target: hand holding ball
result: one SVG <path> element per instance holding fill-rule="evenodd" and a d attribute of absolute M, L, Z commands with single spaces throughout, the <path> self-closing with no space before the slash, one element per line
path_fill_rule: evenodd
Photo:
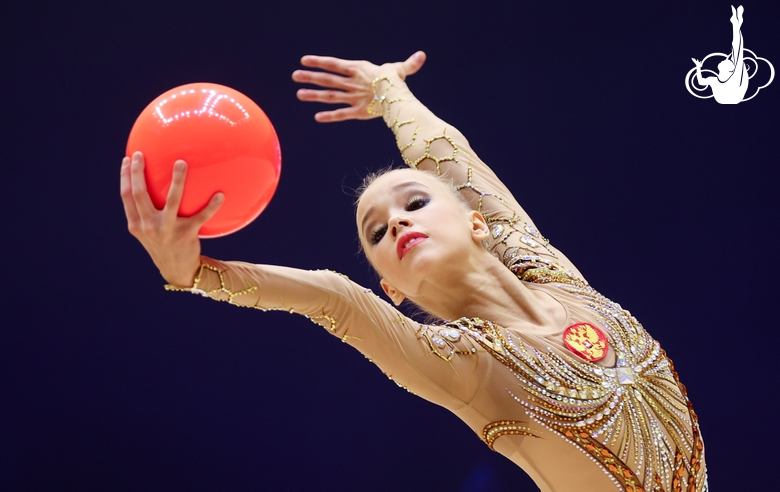
<path fill-rule="evenodd" d="M 144 154 L 146 183 L 151 200 L 159 210 L 164 206 L 170 186 L 174 162 L 180 159 L 188 164 L 187 178 L 178 214 L 186 217 L 198 213 L 215 193 L 222 192 L 225 196 L 225 202 L 215 215 L 204 224 L 198 233 L 201 238 L 219 237 L 237 231 L 253 221 L 265 208 L 270 201 L 278 184 L 281 167 L 281 156 L 278 138 L 270 121 L 262 110 L 248 97 L 228 87 L 207 83 L 196 83 L 177 87 L 158 97 L 139 116 L 132 129 L 127 143 L 127 156 L 138 150 Z"/>

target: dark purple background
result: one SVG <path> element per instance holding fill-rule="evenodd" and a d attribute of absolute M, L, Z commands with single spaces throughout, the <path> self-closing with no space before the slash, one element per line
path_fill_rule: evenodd
<path fill-rule="evenodd" d="M 699 414 L 706 443 L 711 485 L 716 490 L 753 490 L 774 483 L 778 332 L 778 182 L 780 79 L 751 100 L 732 107 L 692 97 L 682 83 L 695 58 L 730 50 L 729 2 L 523 2 L 498 9 L 488 2 L 403 3 L 163 2 L 143 6 L 137 2 L 2 7 L 4 266 L 0 345 L 0 490 L 400 490 L 511 491 L 535 489 L 522 471 L 489 449 L 454 416 L 397 388 L 359 354 L 300 316 L 252 311 L 163 290 L 164 283 L 138 243 L 127 232 L 118 192 L 118 174 L 127 136 L 138 113 L 162 91 L 192 81 L 210 81 L 234 87 L 254 99 L 272 119 L 282 144 L 283 174 L 275 199 L 255 223 L 234 235 L 204 243 L 205 254 L 218 258 L 337 270 L 374 289 L 377 281 L 357 251 L 350 192 L 367 170 L 399 161 L 391 134 L 379 120 L 320 126 L 311 118 L 318 107 L 297 102 L 290 76 L 302 54 L 313 53 L 392 62 L 424 48 L 430 60 L 409 85 L 435 112 L 464 131 L 479 154 L 504 179 L 546 236 L 572 259 L 595 287 L 631 310 L 672 356 Z M 780 7 L 768 0 L 745 4 L 745 45 L 780 68 Z"/>

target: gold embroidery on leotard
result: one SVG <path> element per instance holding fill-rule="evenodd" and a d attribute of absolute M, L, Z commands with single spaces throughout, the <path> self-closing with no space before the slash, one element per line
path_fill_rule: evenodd
<path fill-rule="evenodd" d="M 256 286 L 245 280 L 246 288 L 236 292 L 231 291 L 226 285 L 224 272 L 213 265 L 202 263 L 191 287 L 185 288 L 175 286 L 168 284 L 164 288 L 169 291 L 179 291 L 197 294 L 237 306 L 253 308 L 262 311 L 286 311 L 292 314 L 300 314 L 316 324 L 327 329 L 332 332 L 336 332 L 338 325 L 337 319 L 325 313 L 311 315 L 297 313 L 294 309 L 286 307 L 283 299 L 280 299 L 281 305 L 277 307 L 263 307 L 256 305 L 242 304 L 235 301 L 236 297 L 255 293 L 258 290 Z M 219 282 L 219 287 L 208 291 L 201 289 L 200 285 L 206 272 L 212 272 L 218 276 Z M 341 339 L 345 341 L 350 338 L 360 340 L 358 337 L 349 336 L 345 331 Z M 345 278 L 343 274 L 337 274 Z"/>
<path fill-rule="evenodd" d="M 432 164 L 437 175 L 448 176 L 448 169 L 460 169 L 457 190 L 486 218 L 490 231 L 489 250 L 523 281 L 548 284 L 580 298 L 602 323 L 618 356 L 618 364 L 613 368 L 605 368 L 550 348 L 537 349 L 488 321 L 475 318 L 458 320 L 441 326 L 421 325 L 416 332 L 428 353 L 450 364 L 456 355 L 471 355 L 483 349 L 512 371 L 523 391 L 510 395 L 524 410 L 533 424 L 558 435 L 597 463 L 620 490 L 656 492 L 678 490 L 701 492 L 706 488 L 703 446 L 696 416 L 670 360 L 630 313 L 592 289 L 581 279 L 566 271 L 548 240 L 501 195 L 483 187 L 468 160 L 474 160 L 445 129 L 433 136 L 419 125 L 416 116 L 401 116 L 401 110 L 393 111 L 404 99 L 392 95 L 393 84 L 385 77 L 373 82 L 375 96 L 368 109 L 371 114 L 381 114 L 393 132 L 405 163 L 413 168 Z M 234 304 L 237 296 L 253 294 L 256 288 L 250 284 L 235 293 L 226 288 L 222 273 L 217 268 L 203 265 L 192 288 L 184 289 L 168 286 L 168 290 L 187 290 Z M 531 428 L 518 421 L 507 421 L 489 423 L 482 432 L 485 442 L 492 447 L 496 439 L 504 435 L 533 435 Z M 205 269 L 220 275 L 220 288 L 206 292 L 197 288 Z M 336 320 L 324 313 L 309 318 L 335 331 Z M 398 313 L 401 330 L 411 329 Z M 282 299 L 280 308 L 256 308 L 266 310 L 287 310 Z M 496 204 L 507 205 L 488 215 Z"/>
<path fill-rule="evenodd" d="M 582 299 L 583 305 L 595 313 L 608 332 L 617 355 L 615 368 L 606 368 L 549 348 L 540 351 L 488 321 L 464 318 L 449 324 L 460 328 L 514 373 L 525 395 L 512 395 L 532 420 L 564 438 L 598 463 L 620 490 L 640 491 L 675 490 L 682 483 L 687 491 L 704 491 L 706 473 L 702 465 L 703 449 L 696 415 L 671 363 L 659 346 L 630 314 L 579 280 L 548 269 L 536 268 L 525 272 L 521 280 L 550 284 Z"/>
<path fill-rule="evenodd" d="M 494 441 L 504 435 L 523 435 L 537 438 L 541 437 L 533 433 L 532 429 L 524 425 L 524 422 L 509 420 L 503 420 L 490 423 L 484 427 L 482 435 L 483 440 L 490 448 L 492 451 Z"/>
<path fill-rule="evenodd" d="M 558 256 L 545 237 L 530 223 L 514 212 L 502 212 L 493 215 L 485 213 L 484 200 L 495 200 L 507 205 L 506 200 L 500 195 L 483 188 L 474 182 L 472 165 L 467 165 L 465 169 L 467 177 L 464 183 L 454 183 L 455 190 L 461 192 L 475 210 L 483 214 L 491 231 L 491 237 L 488 242 L 490 251 L 505 262 L 513 260 L 518 268 L 523 264 L 540 262 L 555 270 L 566 270 L 556 261 Z M 390 98 L 389 91 L 394 87 L 388 79 L 378 79 L 374 85 L 374 97 L 372 114 L 381 114 L 386 124 L 394 133 L 397 146 L 405 163 L 411 168 L 418 169 L 425 161 L 431 161 L 437 176 L 445 176 L 446 172 L 442 165 L 462 166 L 458 156 L 464 155 L 474 160 L 447 132 L 422 138 L 422 142 L 417 142 L 422 128 L 418 125 L 411 130 L 411 136 L 401 138 L 401 131 L 406 126 L 416 124 L 416 117 L 400 120 L 400 111 L 393 111 L 393 105 L 406 100 L 401 98 Z M 409 156 L 410 150 L 415 150 L 419 153 L 414 157 Z M 549 255 L 551 259 L 539 256 L 540 252 Z M 467 192 L 471 192 L 475 197 L 470 200 Z M 379 88 L 380 84 L 383 91 L 380 96 Z"/>
<path fill-rule="evenodd" d="M 211 297 L 219 300 L 223 300 L 234 305 L 233 299 L 238 296 L 252 293 L 256 291 L 256 286 L 252 285 L 248 282 L 246 288 L 237 292 L 230 291 L 226 286 L 222 272 L 214 266 L 203 263 L 200 267 L 196 276 L 192 287 L 184 288 L 166 284 L 165 289 L 169 291 L 184 291 L 189 292 L 207 297 Z M 198 287 L 203 279 L 203 275 L 206 270 L 214 272 L 218 274 L 220 283 L 220 287 L 209 291 L 204 291 Z M 219 294 L 223 294 L 228 295 L 226 299 L 218 298 Z"/>

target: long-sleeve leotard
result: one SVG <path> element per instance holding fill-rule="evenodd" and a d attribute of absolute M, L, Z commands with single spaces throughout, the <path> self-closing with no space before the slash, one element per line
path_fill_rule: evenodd
<path fill-rule="evenodd" d="M 271 265 L 258 265 L 234 261 L 224 262 L 202 256 L 202 265 L 193 287 L 186 289 L 168 286 L 169 290 L 186 290 L 235 305 L 266 310 L 281 310 L 303 315 L 326 329 L 344 342 L 355 347 L 401 387 L 440 405 L 453 410 L 467 404 L 479 390 L 480 382 L 489 366 L 490 356 L 455 330 L 422 324 L 408 318 L 373 293 L 370 289 L 364 288 L 338 273 L 327 270 L 310 271 Z"/>
<path fill-rule="evenodd" d="M 369 290 L 332 271 L 307 271 L 284 267 L 219 261 L 203 257 L 201 271 L 189 291 L 234 304 L 266 310 L 282 310 L 302 314 L 361 352 L 400 386 L 455 413 L 491 447 L 524 468 L 543 491 L 579 490 L 585 492 L 608 490 L 614 486 L 621 490 L 653 490 L 651 483 L 672 491 L 685 478 L 692 491 L 706 490 L 703 447 L 695 417 L 668 359 L 658 345 L 629 313 L 591 289 L 568 260 L 547 243 L 512 195 L 489 168 L 478 159 L 461 133 L 435 116 L 415 98 L 401 80 L 380 79 L 375 83 L 377 96 L 372 109 L 380 112 L 394 133 L 405 162 L 416 169 L 429 170 L 452 180 L 474 209 L 482 213 L 491 225 L 491 250 L 529 288 L 544 292 L 565 307 L 567 319 L 561 330 L 572 323 L 589 322 L 605 331 L 618 355 L 618 366 L 610 369 L 575 357 L 563 347 L 562 332 L 548 336 L 532 336 L 475 318 L 432 326 L 412 321 Z"/>
<path fill-rule="evenodd" d="M 369 110 L 382 114 L 384 120 L 395 135 L 397 144 L 405 163 L 412 168 L 430 171 L 451 181 L 475 211 L 481 212 L 491 226 L 490 250 L 516 273 L 538 262 L 539 258 L 553 268 L 565 270 L 573 276 L 582 277 L 571 262 L 544 238 L 510 191 L 487 165 L 478 158 L 465 137 L 459 130 L 440 119 L 414 96 L 405 83 L 399 79 L 381 78 L 374 81 L 375 100 Z"/>
<path fill-rule="evenodd" d="M 305 315 L 360 351 L 379 366 L 394 381 L 413 392 L 451 409 L 469 402 L 479 388 L 474 372 L 486 370 L 488 363 L 478 364 L 477 360 L 485 351 L 464 343 L 454 332 L 447 337 L 447 329 L 431 327 L 409 319 L 368 290 L 331 271 L 310 271 L 238 262 L 223 262 L 204 257 L 201 272 L 193 290 L 219 300 L 262 309 L 280 309 Z M 485 216 L 491 227 L 491 251 L 517 273 L 519 268 L 540 265 L 575 272 L 573 265 L 542 236 L 506 187 L 484 163 L 476 157 L 462 133 L 438 118 L 414 96 L 401 79 L 379 79 L 374 85 L 378 93 L 371 111 L 383 111 L 385 121 L 394 133 L 404 161 L 414 168 L 432 171 L 451 180 L 473 207 Z"/>
<path fill-rule="evenodd" d="M 305 315 L 360 351 L 379 366 L 390 378 L 411 391 L 450 409 L 467 404 L 479 389 L 475 371 L 487 371 L 487 363 L 478 364 L 476 359 L 486 353 L 477 347 L 464 345 L 459 335 L 446 336 L 448 330 L 418 323 L 406 317 L 368 290 L 331 271 L 310 271 L 238 262 L 222 262 L 205 257 L 194 291 L 239 305 L 265 309 L 280 309 Z M 374 83 L 376 98 L 371 111 L 382 111 L 385 122 L 394 134 L 404 161 L 413 168 L 430 171 L 451 180 L 473 208 L 485 216 L 491 228 L 490 250 L 517 274 L 536 265 L 580 275 L 569 260 L 550 245 L 527 216 L 511 193 L 486 164 L 477 158 L 463 134 L 437 117 L 412 94 L 403 81 L 383 78 Z"/>

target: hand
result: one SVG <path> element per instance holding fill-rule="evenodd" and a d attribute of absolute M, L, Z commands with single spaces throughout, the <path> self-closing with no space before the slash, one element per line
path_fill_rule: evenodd
<path fill-rule="evenodd" d="M 187 169 L 186 163 L 180 159 L 174 165 L 173 178 L 164 208 L 158 211 L 153 204 L 146 187 L 144 172 L 144 158 L 140 152 L 136 152 L 131 159 L 127 157 L 123 159 L 121 170 L 120 191 L 128 223 L 129 232 L 138 239 L 149 254 L 162 275 L 170 284 L 181 287 L 191 287 L 200 266 L 200 255 L 201 249 L 198 232 L 202 225 L 214 215 L 224 201 L 224 194 L 216 193 L 201 211 L 188 218 L 178 217 L 177 214 L 181 201 Z"/>
<path fill-rule="evenodd" d="M 302 101 L 349 105 L 349 107 L 315 113 L 315 120 L 319 122 L 335 122 L 356 119 L 363 120 L 375 118 L 379 115 L 368 113 L 368 107 L 374 97 L 372 83 L 376 78 L 387 77 L 404 79 L 420 70 L 426 59 L 425 52 L 418 51 L 403 62 L 387 63 L 379 66 L 366 61 L 345 60 L 337 58 L 308 55 L 300 59 L 303 66 L 325 70 L 326 72 L 303 70 L 296 70 L 292 75 L 293 81 L 317 85 L 327 89 L 298 89 L 297 98 Z"/>
<path fill-rule="evenodd" d="M 696 67 L 700 68 L 702 66 L 702 62 L 694 58 L 692 58 L 693 62 L 695 63 Z"/>

